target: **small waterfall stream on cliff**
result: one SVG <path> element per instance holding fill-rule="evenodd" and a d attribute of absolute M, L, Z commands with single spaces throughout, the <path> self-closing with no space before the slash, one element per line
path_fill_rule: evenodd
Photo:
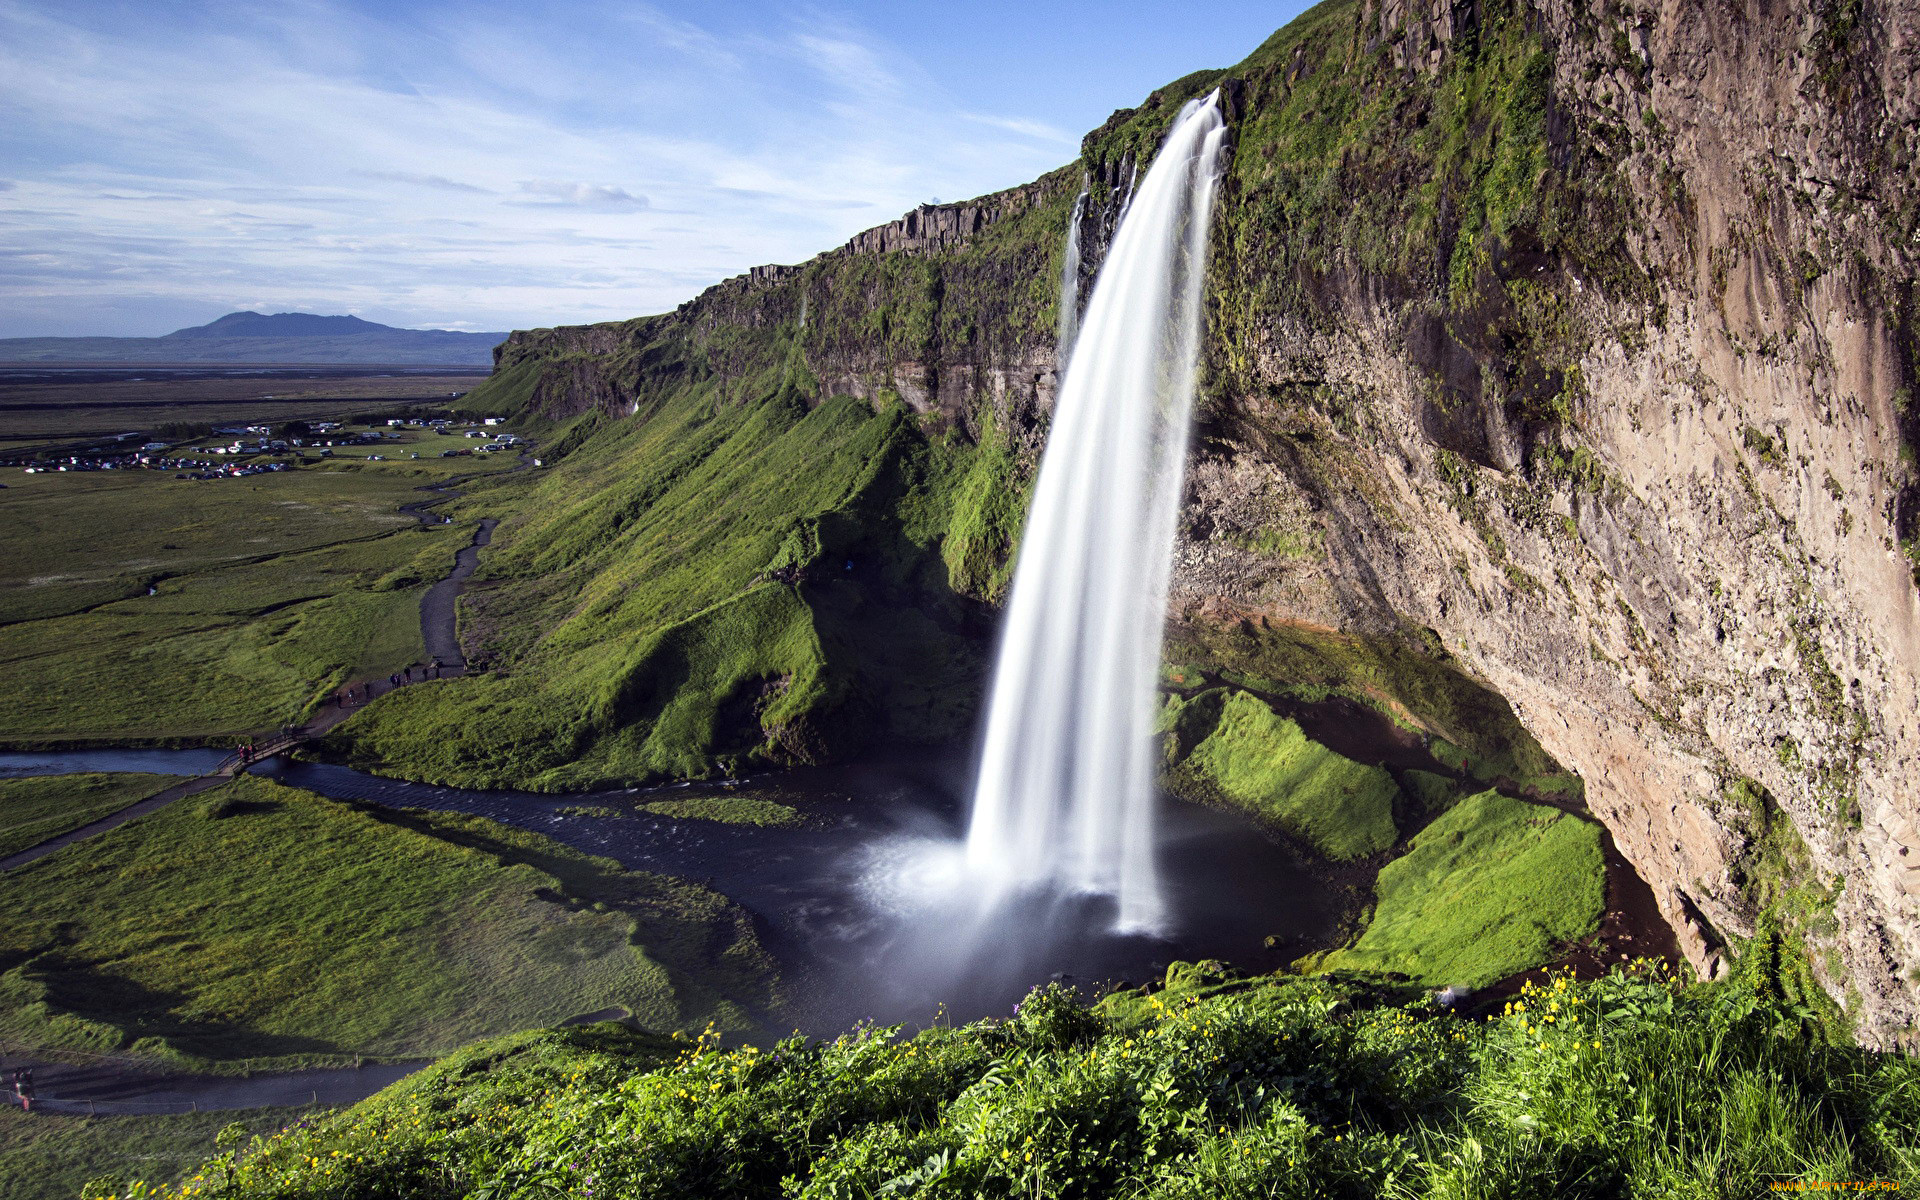
<path fill-rule="evenodd" d="M 1089 193 L 1083 189 L 1076 198 L 1071 214 L 1064 251 L 1059 300 L 1059 315 L 1057 337 L 1057 375 L 1064 375 L 1065 365 L 1069 360 L 1078 329 L 1080 300 L 1080 275 L 1082 263 L 1081 226 Z"/>
<path fill-rule="evenodd" d="M 1118 932 L 1157 932 L 1166 918 L 1155 859 L 1153 730 L 1160 642 L 1195 378 L 1207 231 L 1226 126 L 1214 96 L 1185 106 L 1132 201 L 1095 283 L 1060 391 L 1022 542 L 993 681 L 966 849 L 966 874 L 982 886 L 989 906 L 1024 891 L 1112 897 Z"/>

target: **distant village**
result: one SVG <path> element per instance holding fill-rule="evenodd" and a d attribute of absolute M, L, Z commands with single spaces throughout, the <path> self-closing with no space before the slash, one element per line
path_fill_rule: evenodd
<path fill-rule="evenodd" d="M 439 449 L 438 457 L 467 457 L 521 449 L 525 444 L 521 437 L 496 428 L 502 419 L 490 416 L 472 423 L 440 418 L 421 420 L 385 419 L 385 428 L 352 429 L 342 421 L 296 422 L 280 427 L 264 424 L 216 427 L 210 436 L 175 442 L 149 440 L 133 446 L 134 441 L 149 435 L 137 431 L 117 435 L 110 442 L 49 457 L 22 454 L 0 459 L 0 466 L 17 467 L 28 473 L 122 470 L 172 471 L 176 479 L 206 481 L 289 470 L 303 462 L 332 458 L 336 447 L 409 444 L 409 435 L 423 433 L 483 440 L 480 446 Z M 376 453 L 354 456 L 365 461 L 386 461 L 389 455 Z M 434 451 L 412 449 L 405 456 L 414 459 L 433 456 Z"/>

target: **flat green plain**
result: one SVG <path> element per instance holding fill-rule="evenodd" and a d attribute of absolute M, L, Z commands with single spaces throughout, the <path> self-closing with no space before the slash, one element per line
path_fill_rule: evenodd
<path fill-rule="evenodd" d="M 619 1006 L 653 1029 L 746 1028 L 769 998 L 771 967 L 744 913 L 705 888 L 638 873 L 480 818 L 350 805 L 252 777 L 242 777 L 0 877 L 0 962 L 0 1039 L 45 1050 L 124 1051 L 203 1069 L 261 1068 L 371 1056 L 411 1057 L 445 1052 L 475 1038 Z"/>
<path fill-rule="evenodd" d="M 8 856 L 118 810 L 181 781 L 177 776 L 140 773 L 85 773 L 0 780 L 0 857 Z"/>
<path fill-rule="evenodd" d="M 399 507 L 431 496 L 418 488 L 445 475 L 439 459 L 335 465 L 211 482 L 178 481 L 163 473 L 131 471 L 27 475 L 0 493 L 0 520 L 7 531 L 0 568 L 0 665 L 14 685 L 0 693 L 0 743 L 29 744 L 57 740 L 150 741 L 230 735 L 296 721 L 316 698 L 345 680 L 386 674 L 423 658 L 417 605 L 423 588 L 446 572 L 471 530 L 461 525 L 422 527 Z"/>

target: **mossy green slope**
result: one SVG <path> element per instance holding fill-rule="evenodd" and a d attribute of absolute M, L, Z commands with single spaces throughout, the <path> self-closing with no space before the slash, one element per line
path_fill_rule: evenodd
<path fill-rule="evenodd" d="M 1298 724 L 1275 713 L 1265 702 L 1241 690 L 1214 690 L 1188 700 L 1171 701 L 1167 720 L 1176 727 L 1172 779 L 1176 789 L 1200 798 L 1221 800 L 1250 812 L 1308 843 L 1327 858 L 1343 862 L 1388 850 L 1398 837 L 1392 813 L 1400 792 L 1392 776 L 1380 767 L 1351 761 L 1307 737 Z"/>
<path fill-rule="evenodd" d="M 482 594 L 467 610 L 466 629 L 491 673 L 403 691 L 372 706 L 340 732 L 358 760 L 434 781 L 558 789 L 733 770 L 752 762 L 813 762 L 856 747 L 875 732 L 912 740 L 941 740 L 965 727 L 982 660 L 976 604 L 955 585 L 990 587 L 1012 539 L 1003 511 L 1021 486 L 1012 457 L 984 458 L 969 445 L 923 433 L 907 412 L 835 397 L 810 406 L 775 382 L 772 394 L 740 404 L 720 400 L 718 381 L 675 390 L 643 417 L 605 421 L 520 496 L 490 496 L 512 510 L 487 557 Z"/>
<path fill-rule="evenodd" d="M 1317 958 L 1318 970 L 1392 970 L 1432 985 L 1482 986 L 1550 960 L 1560 946 L 1591 934 L 1597 927 L 1605 904 L 1605 876 L 1598 824 L 1557 810 L 1487 791 L 1461 801 L 1415 835 L 1407 853 L 1382 867 L 1377 880 L 1375 910 L 1355 945 Z"/>
<path fill-rule="evenodd" d="M 1015 1019 L 894 1037 L 891 1030 L 860 1030 L 832 1042 L 727 1050 L 702 1040 L 663 1063 L 657 1042 L 621 1045 L 614 1031 L 559 1031 L 477 1048 L 448 1069 L 400 1086 L 316 1127 L 269 1138 L 206 1170 L 234 1200 L 551 1195 L 657 1198 L 1045 1197 L 1237 1200 L 1259 1197 L 1756 1196 L 1775 1184 L 1901 1179 L 1920 1167 L 1920 1062 L 1828 1044 L 1758 972 L 1717 984 L 1685 986 L 1654 973 L 1620 974 L 1585 986 L 1558 981 L 1521 997 L 1525 1008 L 1477 1021 L 1340 981 L 1231 980 L 1178 970 L 1162 992 L 1117 996 L 1089 1012 L 1058 987 L 1027 997 Z M 119 1193 L 128 1200 L 181 1196 L 179 1189 L 137 1185 Z"/>
<path fill-rule="evenodd" d="M 744 1028 L 770 1000 L 771 968 L 744 914 L 706 889 L 637 873 L 476 817 L 356 807 L 246 776 L 0 877 L 0 903 L 9 914 L 0 945 L 0 1031 L 15 1044 L 132 1052 L 201 1065 L 440 1053 L 475 1037 L 620 1005 L 662 1029 L 715 1021 Z"/>

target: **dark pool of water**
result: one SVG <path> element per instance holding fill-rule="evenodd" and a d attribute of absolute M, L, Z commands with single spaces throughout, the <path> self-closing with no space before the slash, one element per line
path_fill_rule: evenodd
<path fill-rule="evenodd" d="M 705 882 L 750 910 L 783 968 L 788 1003 L 774 1022 L 818 1034 L 840 1031 L 856 1020 L 926 1022 L 942 1007 L 953 1021 L 1003 1014 L 1032 986 L 1060 977 L 1085 986 L 1148 980 L 1176 959 L 1220 958 L 1244 969 L 1272 968 L 1333 937 L 1345 899 L 1249 820 L 1172 800 L 1161 804 L 1162 858 L 1172 917 L 1164 937 L 1117 936 L 1101 900 L 1084 897 L 1034 897 L 983 917 L 939 882 L 960 836 L 964 764 L 936 758 L 901 757 L 858 765 L 788 771 L 732 785 L 692 785 L 565 795 L 439 787 L 374 776 L 335 765 L 273 760 L 255 773 L 332 798 L 480 815 L 643 870 Z M 636 809 L 643 802 L 717 794 L 752 796 L 793 806 L 812 818 L 804 828 L 766 828 L 662 817 Z M 94 751 L 0 756 L 0 775 L 88 770 L 199 770 L 199 751 Z M 619 809 L 620 816 L 584 815 L 586 807 Z"/>

